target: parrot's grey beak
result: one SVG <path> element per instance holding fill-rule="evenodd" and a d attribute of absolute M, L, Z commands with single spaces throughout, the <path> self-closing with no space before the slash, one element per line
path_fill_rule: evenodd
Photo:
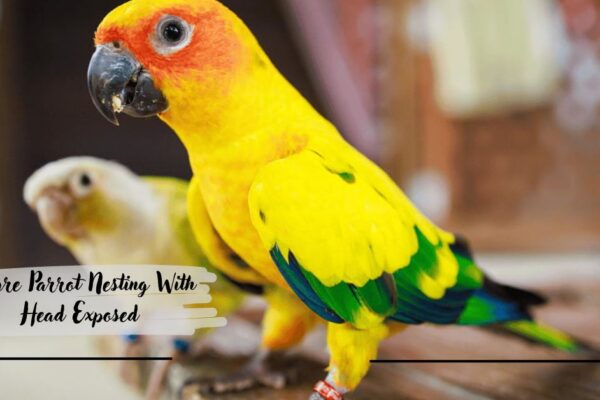
<path fill-rule="evenodd" d="M 119 124 L 116 114 L 121 112 L 134 117 L 151 117 L 163 112 L 168 108 L 168 103 L 161 91 L 157 89 L 151 76 L 129 52 L 113 45 L 99 45 L 91 59 L 87 75 L 89 91 L 93 102 L 100 113 L 110 122 L 118 126 Z"/>
<path fill-rule="evenodd" d="M 30 206 L 38 216 L 39 221 L 45 231 L 52 239 L 61 244 L 65 244 L 67 239 L 74 240 L 83 238 L 86 235 L 83 229 L 72 216 L 72 212 L 75 206 L 75 200 L 66 191 L 53 187 L 49 187 L 41 192 L 30 205 Z"/>

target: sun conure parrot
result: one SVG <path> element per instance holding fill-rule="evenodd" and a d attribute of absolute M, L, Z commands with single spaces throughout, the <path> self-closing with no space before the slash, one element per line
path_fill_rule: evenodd
<path fill-rule="evenodd" d="M 35 211 L 44 230 L 55 242 L 66 247 L 82 265 L 101 265 L 122 264 L 201 266 L 218 275 L 217 281 L 211 285 L 211 307 L 215 307 L 222 316 L 230 314 L 238 309 L 245 296 L 234 283 L 212 268 L 193 236 L 187 215 L 186 202 L 188 183 L 179 179 L 162 177 L 139 177 L 122 165 L 115 162 L 89 157 L 72 157 L 50 163 L 36 171 L 27 181 L 24 188 L 24 197 L 27 204 Z M 156 368 L 149 390 L 149 397 L 155 397 L 161 386 L 165 368 Z M 178 337 L 174 342 L 174 357 L 189 347 L 188 341 Z M 126 354 L 131 355 L 141 350 L 138 345 L 141 338 L 132 335 Z M 124 363 L 122 374 L 132 377 L 132 363 Z M 196 337 L 210 331 L 199 330 Z"/>
<path fill-rule="evenodd" d="M 357 387 L 366 374 L 381 340 L 409 325 L 424 323 L 473 325 L 506 324 L 506 328 L 564 350 L 576 350 L 577 344 L 565 335 L 533 323 L 529 308 L 543 302 L 540 295 L 495 283 L 477 267 L 464 241 L 436 227 L 412 205 L 399 188 L 385 173 L 346 142 L 331 123 L 321 116 L 276 69 L 246 25 L 231 11 L 215 0 L 133 0 L 111 11 L 99 25 L 95 38 L 96 49 L 87 72 L 90 92 L 97 109 L 115 125 L 120 112 L 136 117 L 157 116 L 173 129 L 187 149 L 194 176 L 188 199 L 188 208 L 196 236 L 213 263 L 238 280 L 250 283 L 270 282 L 296 295 L 294 299 L 280 289 L 277 301 L 270 301 L 265 320 L 264 349 L 281 349 L 295 344 L 311 326 L 305 315 L 308 308 L 328 324 L 328 345 L 331 356 L 328 377 L 315 386 L 311 399 L 339 399 Z M 300 300 L 307 309 L 298 306 Z"/>

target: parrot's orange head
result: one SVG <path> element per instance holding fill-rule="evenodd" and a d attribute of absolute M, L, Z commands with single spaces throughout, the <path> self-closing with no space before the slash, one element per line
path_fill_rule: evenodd
<path fill-rule="evenodd" d="M 256 59 L 262 57 L 262 52 L 249 30 L 231 11 L 215 0 L 132 0 L 109 13 L 98 27 L 95 38 L 96 50 L 91 60 L 88 72 L 88 82 L 92 98 L 97 108 L 110 121 L 118 125 L 116 114 L 122 112 L 135 117 L 145 117 L 158 115 L 167 120 L 175 114 L 179 116 L 194 108 L 194 102 L 211 102 L 209 94 L 227 91 L 228 83 L 247 70 Z"/>

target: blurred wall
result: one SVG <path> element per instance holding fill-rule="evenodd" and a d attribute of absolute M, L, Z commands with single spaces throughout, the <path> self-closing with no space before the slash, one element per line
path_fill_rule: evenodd
<path fill-rule="evenodd" d="M 0 257 L 9 265 L 13 265 L 16 261 L 16 253 L 14 247 L 16 238 L 15 229 L 15 214 L 11 204 L 18 192 L 14 168 L 18 163 L 18 159 L 13 138 L 16 108 L 13 99 L 10 95 L 17 84 L 15 78 L 15 48 L 10 33 L 14 26 L 14 21 L 10 18 L 14 9 L 15 0 L 1 0 L 0 5 L 0 184 L 0 238 Z"/>
<path fill-rule="evenodd" d="M 289 6 L 307 60 L 336 123 L 346 137 L 364 153 L 374 158 L 400 185 L 422 211 L 440 225 L 468 236 L 477 250 L 500 251 L 579 251 L 600 249 L 600 50 L 600 1 L 585 0 L 480 0 L 281 0 Z"/>
<path fill-rule="evenodd" d="M 597 98 L 600 91 L 600 62 L 597 54 L 600 43 L 600 21 L 597 2 L 582 0 L 545 1 L 554 13 L 550 16 L 532 13 L 522 15 L 522 29 L 505 33 L 507 22 L 493 12 L 498 8 L 507 7 L 504 11 L 513 13 L 534 3 L 527 0 L 509 2 L 453 0 L 400 0 L 392 2 L 380 1 L 386 11 L 383 26 L 383 47 L 381 61 L 384 65 L 380 86 L 383 106 L 381 116 L 386 152 L 384 164 L 392 175 L 410 194 L 423 200 L 418 205 L 423 209 L 448 208 L 435 218 L 440 225 L 469 237 L 477 250 L 506 251 L 569 251 L 596 250 L 600 248 L 600 128 L 598 122 L 585 129 L 570 130 L 557 118 L 556 111 L 564 99 L 572 95 L 571 69 L 588 77 L 578 84 L 587 90 L 588 98 Z M 552 94 L 534 106 L 520 106 L 467 116 L 453 115 L 442 107 L 439 100 L 440 68 L 445 68 L 446 78 L 457 80 L 447 69 L 456 65 L 465 66 L 467 80 L 458 80 L 457 90 L 484 92 L 491 87 L 510 96 L 514 104 L 527 95 L 528 85 L 510 86 L 512 76 L 532 81 L 530 73 L 513 55 L 519 54 L 522 42 L 543 53 L 555 45 L 557 61 L 563 63 L 558 85 L 547 88 Z M 583 98 L 583 103 L 568 107 L 563 118 L 575 124 L 582 119 L 582 112 L 592 108 L 585 117 L 597 122 L 599 113 L 593 102 Z M 580 3 L 589 6 L 571 23 L 589 26 L 588 31 L 572 32 L 563 27 L 571 22 L 560 6 L 565 3 Z M 436 53 L 433 44 L 435 36 L 434 22 L 449 32 L 458 32 L 455 42 Z M 463 13 L 439 13 L 428 21 L 421 6 L 428 3 L 455 7 Z M 548 29 L 549 21 L 561 21 L 553 36 L 527 34 L 531 31 Z M 500 96 L 488 94 L 484 102 L 500 102 Z M 586 45 L 592 49 L 580 54 Z M 481 14 L 489 20 L 478 19 Z M 436 179 L 422 179 L 433 175 Z"/>

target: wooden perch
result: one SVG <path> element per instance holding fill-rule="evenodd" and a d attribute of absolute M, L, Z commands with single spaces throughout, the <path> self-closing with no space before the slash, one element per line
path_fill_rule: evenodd
<path fill-rule="evenodd" d="M 600 399 L 600 363 L 502 363 L 478 364 L 465 362 L 457 364 L 436 363 L 426 364 L 374 364 L 359 390 L 347 398 L 351 400 L 434 399 L 450 400 L 503 399 L 519 400 L 542 399 Z M 498 266 L 489 272 L 500 278 L 511 278 L 511 283 L 538 290 L 549 297 L 550 303 L 536 311 L 536 317 L 585 341 L 600 348 L 600 270 L 594 258 L 557 257 L 550 264 L 534 257 L 498 258 L 483 258 L 484 264 Z M 429 360 L 444 359 L 563 360 L 577 357 L 483 329 L 451 326 L 443 327 L 422 325 L 414 327 L 385 341 L 379 355 L 380 359 Z M 213 336 L 212 342 L 208 347 L 220 352 L 225 351 L 231 356 L 206 355 L 199 359 L 172 368 L 168 381 L 169 390 L 175 395 L 181 389 L 182 383 L 191 377 L 208 377 L 230 372 L 242 365 L 259 341 L 259 314 L 254 306 L 239 319 L 232 319 L 229 326 Z M 223 400 L 306 400 L 313 384 L 323 377 L 327 359 L 324 328 L 307 337 L 305 344 L 288 360 L 298 368 L 298 379 L 295 384 L 281 391 L 261 388 L 238 394 L 214 396 L 200 394 L 199 385 L 189 384 L 180 392 L 184 400 L 218 399 Z M 561 264 L 570 259 L 575 268 L 565 268 Z M 512 270 L 511 265 L 532 265 Z"/>

